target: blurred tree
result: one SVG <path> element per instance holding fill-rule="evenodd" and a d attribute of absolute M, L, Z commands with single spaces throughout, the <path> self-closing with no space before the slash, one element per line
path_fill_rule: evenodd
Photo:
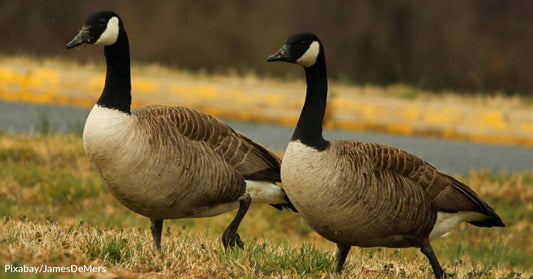
<path fill-rule="evenodd" d="M 82 61 L 102 60 L 95 48 L 74 54 L 64 51 L 64 45 L 79 29 L 90 12 L 101 9 L 113 9 L 122 16 L 129 34 L 133 59 L 144 62 L 155 62 L 187 69 L 214 72 L 236 71 L 242 73 L 254 71 L 260 74 L 277 75 L 295 74 L 297 70 L 265 63 L 265 58 L 276 50 L 292 32 L 312 31 L 321 37 L 327 52 L 329 73 L 332 78 L 364 84 L 380 84 L 403 83 L 434 90 L 449 89 L 461 91 L 478 91 L 533 95 L 533 16 L 533 1 L 467 0 L 462 1 L 386 0 L 365 1 L 281 0 L 259 1 L 240 0 L 200 1 L 133 1 L 121 0 L 117 1 L 23 0 L 0 0 L 0 54 L 6 55 L 19 54 L 76 58 Z"/>

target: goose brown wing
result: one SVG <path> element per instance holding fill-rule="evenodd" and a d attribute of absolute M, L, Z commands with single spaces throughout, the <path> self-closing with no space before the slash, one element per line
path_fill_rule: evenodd
<path fill-rule="evenodd" d="M 281 182 L 280 173 L 281 163 L 281 159 L 262 145 L 254 141 L 247 136 L 237 131 L 239 137 L 252 147 L 245 158 L 235 167 L 248 176 L 246 177 L 253 180 L 263 180 L 275 182 Z"/>
<path fill-rule="evenodd" d="M 269 151 L 263 146 L 255 142 L 248 137 L 240 133 L 235 131 L 228 125 L 214 117 L 205 113 L 191 109 L 182 107 L 173 107 L 154 105 L 152 106 L 146 106 L 136 109 L 132 113 L 136 115 L 140 121 L 151 121 L 150 126 L 156 126 L 160 133 L 166 135 L 159 140 L 172 140 L 179 136 L 183 136 L 190 140 L 201 142 L 207 147 L 216 151 L 226 162 L 247 179 L 259 180 L 276 182 L 280 182 L 280 167 L 281 161 L 276 155 Z"/>
<path fill-rule="evenodd" d="M 439 211 L 449 212 L 466 211 L 474 211 L 489 215 L 492 210 L 470 187 L 460 182 L 451 176 L 441 173 L 433 166 L 419 158 L 400 149 L 384 145 L 372 143 L 360 143 L 360 147 L 368 157 L 378 171 L 384 172 L 388 172 L 408 178 L 423 189 L 429 196 L 435 209 Z"/>

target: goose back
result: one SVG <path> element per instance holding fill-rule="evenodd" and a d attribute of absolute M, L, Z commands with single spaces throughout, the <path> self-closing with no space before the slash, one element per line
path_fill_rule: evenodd
<path fill-rule="evenodd" d="M 167 145 L 174 145 L 180 143 L 178 139 L 185 139 L 196 142 L 213 150 L 230 166 L 246 179 L 254 179 L 273 182 L 280 182 L 280 173 L 281 161 L 276 155 L 260 144 L 255 142 L 245 135 L 232 129 L 229 125 L 208 114 L 195 110 L 183 107 L 172 107 L 157 105 L 151 106 L 145 106 L 133 111 L 139 122 L 151 129 L 152 140 L 158 144 Z"/>
<path fill-rule="evenodd" d="M 438 171 L 435 167 L 421 159 L 407 152 L 397 148 L 381 144 L 371 143 L 357 143 L 359 147 L 373 163 L 375 169 L 384 172 L 390 172 L 397 176 L 405 177 L 416 183 L 430 198 L 432 206 L 435 210 L 443 212 L 453 213 L 461 211 L 470 211 L 492 216 L 495 211 L 475 193 L 470 187 L 451 176 Z"/>

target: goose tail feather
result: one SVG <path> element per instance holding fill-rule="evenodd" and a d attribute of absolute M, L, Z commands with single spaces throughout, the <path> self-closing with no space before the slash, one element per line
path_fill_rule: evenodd
<path fill-rule="evenodd" d="M 469 224 L 480 227 L 505 227 L 505 225 L 502 220 L 497 214 L 492 207 L 491 207 L 487 205 L 488 209 L 484 216 L 488 217 L 480 220 L 468 221 Z"/>
<path fill-rule="evenodd" d="M 298 213 L 298 211 L 294 206 L 286 194 L 285 194 L 284 198 L 286 202 L 287 203 L 279 204 L 269 204 L 273 207 L 281 211 L 281 210 L 285 209 L 290 210 L 293 212 Z M 281 190 L 285 193 L 285 192 L 282 188 Z"/>

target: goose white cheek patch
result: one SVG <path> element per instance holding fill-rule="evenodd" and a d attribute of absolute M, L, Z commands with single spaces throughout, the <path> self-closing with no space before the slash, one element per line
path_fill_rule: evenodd
<path fill-rule="evenodd" d="M 110 45 L 114 44 L 116 41 L 118 37 L 119 31 L 119 19 L 115 16 L 108 20 L 108 22 L 106 28 L 95 43 L 95 44 Z"/>
<path fill-rule="evenodd" d="M 313 41 L 310 45 L 306 52 L 298 59 L 295 61 L 299 64 L 305 67 L 309 67 L 315 64 L 318 54 L 319 54 L 320 46 L 318 41 Z"/>

